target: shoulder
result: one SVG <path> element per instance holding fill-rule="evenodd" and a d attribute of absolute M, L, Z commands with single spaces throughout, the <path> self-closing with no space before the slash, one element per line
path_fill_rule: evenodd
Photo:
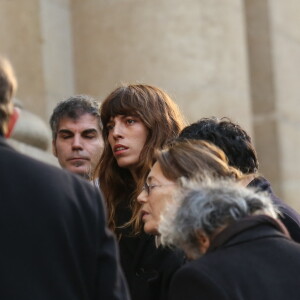
<path fill-rule="evenodd" d="M 281 214 L 279 217 L 282 222 L 288 230 L 291 236 L 296 242 L 300 242 L 300 215 L 291 207 L 281 199 L 275 195 L 272 189 L 270 182 L 266 178 L 259 176 L 252 181 L 249 185 L 249 187 L 253 187 L 263 192 L 267 192 L 272 200 L 273 204 L 275 204 L 279 210 Z"/>
<path fill-rule="evenodd" d="M 180 299 L 190 299 L 188 300 L 197 299 L 228 299 L 225 291 L 221 285 L 216 281 L 214 277 L 204 263 L 202 258 L 195 261 L 190 262 L 185 265 L 176 272 L 171 282 L 169 297 L 169 299 L 179 300 Z"/>
<path fill-rule="evenodd" d="M 92 202 L 98 202 L 101 197 L 98 189 L 88 182 L 78 176 L 67 171 L 40 161 L 18 152 L 9 146 L 1 138 L 0 143 L 0 162 L 1 168 L 0 179 L 2 190 L 7 190 L 9 194 L 9 187 L 18 186 L 18 193 L 30 193 L 37 198 L 38 195 L 46 199 L 54 198 L 57 199 L 65 199 L 64 201 L 75 201 L 84 202 L 88 205 Z M 57 203 L 59 201 L 53 201 Z"/>

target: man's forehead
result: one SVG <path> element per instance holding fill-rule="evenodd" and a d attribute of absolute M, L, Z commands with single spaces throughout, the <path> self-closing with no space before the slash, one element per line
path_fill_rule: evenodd
<path fill-rule="evenodd" d="M 67 116 L 63 116 L 60 120 L 58 124 L 58 132 L 65 129 L 72 130 L 78 130 L 82 131 L 87 130 L 91 130 L 93 129 L 100 132 L 101 131 L 99 123 L 99 118 L 93 115 L 87 113 L 79 116 L 75 118 L 72 118 Z"/>

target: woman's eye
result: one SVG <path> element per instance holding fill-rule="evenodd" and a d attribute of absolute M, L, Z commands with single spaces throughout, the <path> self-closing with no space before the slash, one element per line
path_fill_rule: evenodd
<path fill-rule="evenodd" d="M 132 119 L 128 119 L 125 121 L 129 124 L 133 124 L 137 121 L 133 119 Z"/>
<path fill-rule="evenodd" d="M 106 127 L 108 131 L 112 129 L 113 129 L 114 125 L 112 124 L 108 124 Z"/>

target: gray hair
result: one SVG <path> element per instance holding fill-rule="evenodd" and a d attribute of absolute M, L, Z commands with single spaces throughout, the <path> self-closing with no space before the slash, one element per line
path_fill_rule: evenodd
<path fill-rule="evenodd" d="M 97 100 L 90 96 L 86 95 L 76 95 L 68 98 L 64 100 L 59 102 L 55 108 L 50 118 L 49 122 L 52 132 L 52 137 L 54 141 L 56 138 L 60 120 L 64 117 L 67 117 L 75 120 L 79 118 L 84 114 L 89 114 L 94 116 L 98 119 L 99 129 L 103 128 L 101 127 L 100 111 L 100 104 Z"/>
<path fill-rule="evenodd" d="M 183 188 L 173 203 L 168 206 L 161 218 L 159 229 L 162 244 L 166 246 L 175 246 L 180 248 L 193 257 L 200 257 L 198 236 L 199 230 L 203 231 L 209 238 L 219 230 L 232 223 L 247 216 L 262 214 L 268 215 L 277 219 L 278 209 L 274 207 L 270 198 L 265 194 L 260 193 L 252 189 L 243 187 L 237 183 L 226 181 L 219 181 L 206 179 L 202 184 L 197 181 L 183 182 Z"/>

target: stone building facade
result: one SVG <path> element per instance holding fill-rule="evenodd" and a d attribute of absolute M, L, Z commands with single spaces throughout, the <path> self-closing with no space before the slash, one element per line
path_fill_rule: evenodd
<path fill-rule="evenodd" d="M 300 18 L 300 2 L 295 0 L 116 0 L 2 0 L 0 4 L 0 52 L 10 59 L 15 68 L 19 83 L 18 97 L 22 102 L 25 109 L 46 124 L 54 106 L 60 100 L 71 95 L 80 93 L 89 94 L 101 100 L 121 82 L 140 82 L 156 85 L 166 90 L 176 101 L 190 122 L 205 116 L 229 117 L 247 129 L 254 139 L 260 162 L 260 170 L 272 183 L 277 193 L 295 208 L 300 210 L 298 195 L 300 191 L 300 157 L 297 150 L 300 143 L 300 126 L 298 74 L 300 69 Z M 50 152 L 50 137 L 48 131 L 49 142 L 46 150 L 36 156 L 53 163 Z"/>

